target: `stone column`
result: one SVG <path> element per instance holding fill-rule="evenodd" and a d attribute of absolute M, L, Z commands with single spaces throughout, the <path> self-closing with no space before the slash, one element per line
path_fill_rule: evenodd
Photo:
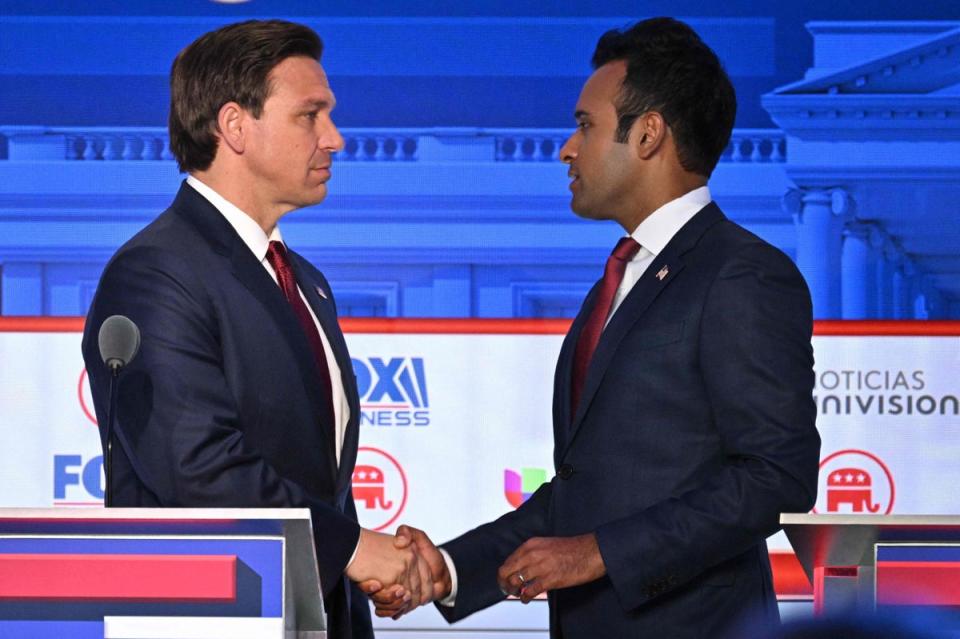
<path fill-rule="evenodd" d="M 875 316 L 879 319 L 894 319 L 893 278 L 896 266 L 900 259 L 899 249 L 886 233 L 878 233 L 876 237 L 875 248 L 877 252 L 876 277 L 876 312 Z"/>
<path fill-rule="evenodd" d="M 841 252 L 843 236 L 843 220 L 852 207 L 852 200 L 843 189 L 806 189 L 802 190 L 791 190 L 784 198 L 784 208 L 793 215 L 797 230 L 797 265 L 808 283 L 813 301 L 814 318 L 819 319 L 835 319 L 841 317 Z"/>
<path fill-rule="evenodd" d="M 903 254 L 892 276 L 891 291 L 893 302 L 893 319 L 914 319 L 914 311 L 913 304 L 914 300 L 912 280 L 915 274 L 914 266 Z"/>
<path fill-rule="evenodd" d="M 875 318 L 876 272 L 876 252 L 873 245 L 874 230 L 870 225 L 854 223 L 847 226 L 844 231 L 841 272 L 842 310 L 842 318 L 852 320 Z"/>
<path fill-rule="evenodd" d="M 946 317 L 944 300 L 942 294 L 935 286 L 932 279 L 928 276 L 923 278 L 922 288 L 925 301 L 925 312 L 926 316 L 922 319 L 942 319 Z"/>

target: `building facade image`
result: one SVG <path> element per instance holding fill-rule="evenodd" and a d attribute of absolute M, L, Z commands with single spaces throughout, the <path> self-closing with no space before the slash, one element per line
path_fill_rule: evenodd
<path fill-rule="evenodd" d="M 557 158 L 596 37 L 628 18 L 520 17 L 294 17 L 314 26 L 328 45 L 324 60 L 340 103 L 336 114 L 348 146 L 337 156 L 328 201 L 284 218 L 282 227 L 291 244 L 324 270 L 335 289 L 342 315 L 385 317 L 572 317 L 620 231 L 614 225 L 583 222 L 570 213 L 565 168 Z M 773 16 L 764 18 L 707 17 L 687 19 L 720 54 L 737 86 L 741 106 L 733 138 L 710 183 L 713 196 L 732 218 L 781 248 L 796 261 L 811 287 L 818 319 L 928 319 L 960 317 L 960 218 L 960 21 L 802 21 Z M 4 79 L 0 112 L 0 315 L 84 315 L 105 262 L 119 245 L 166 207 L 180 180 L 164 130 L 167 68 L 177 50 L 196 35 L 238 16 L 26 16 L 0 17 Z M 804 48 L 806 71 L 799 74 L 791 42 L 809 37 L 813 48 Z"/>

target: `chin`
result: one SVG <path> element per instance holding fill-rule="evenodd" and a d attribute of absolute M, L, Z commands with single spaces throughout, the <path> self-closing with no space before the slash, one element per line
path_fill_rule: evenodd
<path fill-rule="evenodd" d="M 585 205 L 575 198 L 571 201 L 570 208 L 578 217 L 594 220 L 603 219 L 603 216 L 590 207 Z"/>
<path fill-rule="evenodd" d="M 327 196 L 328 192 L 324 184 L 319 187 L 311 190 L 304 198 L 305 202 L 302 206 L 312 206 L 321 203 Z"/>

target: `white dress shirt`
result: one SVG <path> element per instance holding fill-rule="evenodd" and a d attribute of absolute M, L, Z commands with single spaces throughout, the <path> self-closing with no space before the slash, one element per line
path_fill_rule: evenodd
<path fill-rule="evenodd" d="M 641 247 L 632 260 L 627 264 L 623 278 L 616 292 L 607 322 L 613 315 L 649 266 L 674 236 L 694 215 L 711 202 L 711 195 L 708 186 L 703 186 L 665 204 L 649 215 L 630 235 Z"/>
<path fill-rule="evenodd" d="M 649 266 L 674 236 L 695 214 L 712 201 L 708 186 L 704 186 L 693 190 L 663 205 L 648 216 L 630 235 L 641 247 L 632 260 L 627 264 L 623 278 L 614 297 L 607 323 Z M 445 550 L 440 549 L 451 577 L 452 590 L 449 596 L 440 601 L 440 605 L 451 606 L 455 605 L 458 583 L 456 569 L 451 557 Z"/>
<path fill-rule="evenodd" d="M 279 228 L 274 226 L 269 238 L 258 223 L 211 188 L 192 175 L 185 181 L 205 198 L 220 212 L 267 271 L 276 283 L 278 277 L 266 257 L 270 241 L 283 241 Z M 312 308 L 298 285 L 298 290 L 321 337 L 330 375 L 333 407 L 335 419 L 335 447 L 337 464 L 339 465 L 346 427 L 350 417 L 350 411 L 343 384 L 341 373 L 329 341 Z"/>

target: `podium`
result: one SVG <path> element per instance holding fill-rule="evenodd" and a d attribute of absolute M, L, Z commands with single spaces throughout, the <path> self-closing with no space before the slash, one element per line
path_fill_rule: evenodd
<path fill-rule="evenodd" d="M 813 586 L 815 614 L 885 611 L 915 609 L 954 608 L 960 605 L 960 516 L 781 514 L 781 524 Z"/>
<path fill-rule="evenodd" d="M 221 509 L 75 508 L 19 509 L 1 508 L 0 513 L 0 637 L 99 639 L 326 639 L 326 619 L 323 608 L 310 515 L 308 509 Z"/>

